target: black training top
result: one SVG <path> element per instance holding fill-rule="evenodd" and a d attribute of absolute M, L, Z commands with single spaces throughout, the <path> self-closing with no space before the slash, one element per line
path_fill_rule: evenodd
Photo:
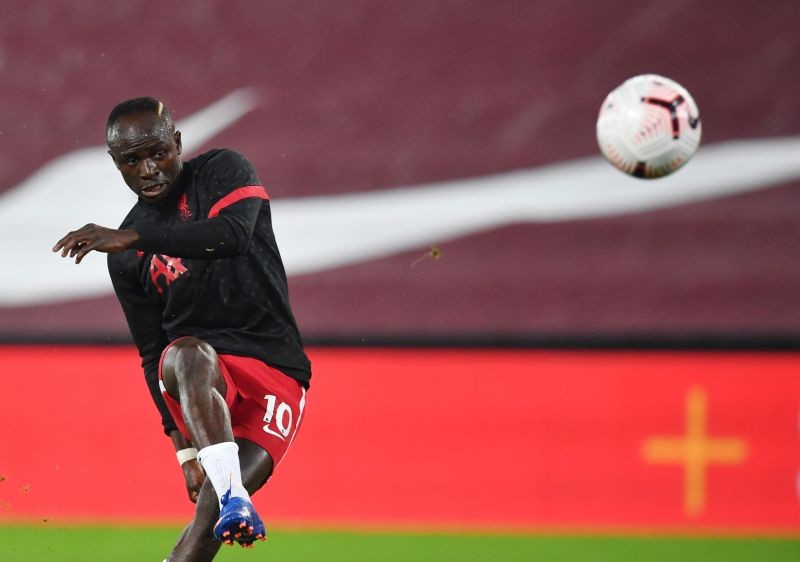
<path fill-rule="evenodd" d="M 286 275 L 273 233 L 269 200 L 251 164 L 243 155 L 231 150 L 212 150 L 186 162 L 170 196 L 155 204 L 137 202 L 119 228 L 136 230 L 141 238 L 134 249 L 108 255 L 109 273 L 135 343 L 139 350 L 148 387 L 161 414 L 165 434 L 176 428 L 159 390 L 158 367 L 161 353 L 168 343 L 182 336 L 194 336 L 207 342 L 219 353 L 257 358 L 289 375 L 307 388 L 310 380 L 310 363 L 304 352 L 301 338 L 289 305 Z"/>

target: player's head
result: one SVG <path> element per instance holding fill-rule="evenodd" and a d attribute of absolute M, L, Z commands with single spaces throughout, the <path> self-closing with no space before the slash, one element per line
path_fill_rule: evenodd
<path fill-rule="evenodd" d="M 106 133 L 109 152 L 127 185 L 145 202 L 156 202 L 162 200 L 170 194 L 182 169 L 180 132 L 175 130 L 174 122 L 169 112 L 160 101 L 149 97 L 142 97 L 124 101 L 114 107 L 108 117 Z"/>

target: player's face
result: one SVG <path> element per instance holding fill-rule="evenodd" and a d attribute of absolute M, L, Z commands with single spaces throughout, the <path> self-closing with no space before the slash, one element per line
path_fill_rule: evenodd
<path fill-rule="evenodd" d="M 180 132 L 174 132 L 163 120 L 153 113 L 138 113 L 120 118 L 113 127 L 108 140 L 110 154 L 128 186 L 144 202 L 158 202 L 169 196 L 182 169 Z"/>

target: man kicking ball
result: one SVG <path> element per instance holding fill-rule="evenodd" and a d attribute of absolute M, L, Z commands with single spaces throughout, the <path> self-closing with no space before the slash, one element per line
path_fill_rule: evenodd
<path fill-rule="evenodd" d="M 289 302 L 286 276 L 272 228 L 269 198 L 247 158 L 231 150 L 212 150 L 185 162 L 181 160 L 181 136 L 164 104 L 152 98 L 137 98 L 120 103 L 110 113 L 107 124 L 107 144 L 114 163 L 138 200 L 117 230 L 89 224 L 64 236 L 52 249 L 79 262 L 91 251 L 107 252 L 110 277 L 141 358 L 147 385 L 160 413 L 164 432 L 172 439 L 191 500 L 197 503 L 194 518 L 181 534 L 168 560 L 172 561 L 212 561 L 222 542 L 250 547 L 267 533 L 249 497 L 266 483 L 293 440 L 301 423 L 311 370 Z"/>

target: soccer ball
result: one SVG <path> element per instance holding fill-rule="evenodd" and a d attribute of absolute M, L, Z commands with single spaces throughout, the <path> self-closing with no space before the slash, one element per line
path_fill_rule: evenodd
<path fill-rule="evenodd" d="M 696 151 L 699 145 L 702 131 L 698 107 L 689 92 L 679 84 L 668 78 L 653 74 L 645 74 L 628 79 L 607 96 L 600 109 L 596 128 L 597 140 L 603 156 L 614 166 L 625 173 L 636 177 L 649 179 L 663 177 L 682 167 Z"/>

